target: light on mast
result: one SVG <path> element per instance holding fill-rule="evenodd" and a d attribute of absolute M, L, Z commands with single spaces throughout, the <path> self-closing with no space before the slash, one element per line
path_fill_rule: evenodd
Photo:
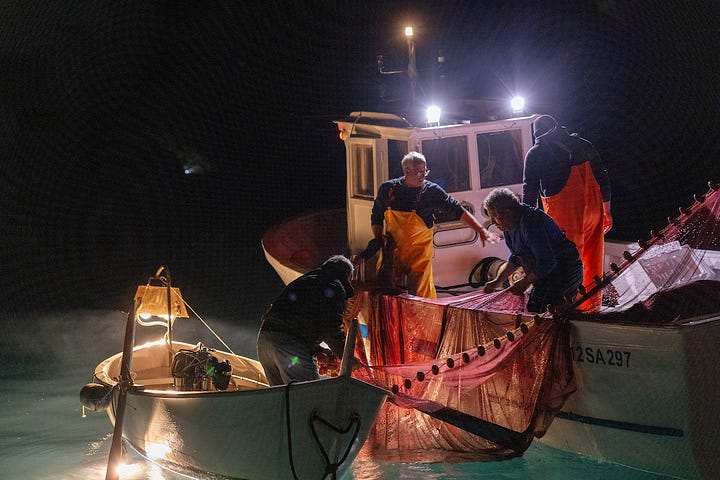
<path fill-rule="evenodd" d="M 516 97 L 513 97 L 510 103 L 511 107 L 513 113 L 521 113 L 524 111 L 525 105 L 525 100 L 523 97 L 519 96 L 514 96 Z"/>

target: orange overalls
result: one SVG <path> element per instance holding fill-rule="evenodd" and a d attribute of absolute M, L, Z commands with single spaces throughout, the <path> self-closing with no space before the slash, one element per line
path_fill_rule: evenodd
<path fill-rule="evenodd" d="M 540 197 L 546 213 L 551 216 L 571 241 L 575 243 L 581 258 L 584 270 L 583 286 L 589 291 L 595 284 L 594 277 L 603 277 L 604 257 L 603 205 L 599 186 L 595 178 L 589 160 L 579 165 L 572 166 L 567 182 L 560 192 L 549 197 Z M 581 304 L 579 308 L 585 311 L 598 311 L 601 305 L 601 292 L 598 293 Z"/>
<path fill-rule="evenodd" d="M 407 212 L 394 210 L 387 208 L 384 213 L 385 228 L 387 233 L 391 234 L 396 244 L 396 253 L 399 264 L 408 278 L 408 291 L 412 294 L 427 298 L 437 298 L 432 272 L 433 244 L 433 229 L 428 227 L 422 219 L 415 211 Z"/>

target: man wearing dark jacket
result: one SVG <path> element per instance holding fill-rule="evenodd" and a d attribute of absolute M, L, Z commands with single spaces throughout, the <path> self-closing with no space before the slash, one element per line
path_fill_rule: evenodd
<path fill-rule="evenodd" d="M 612 227 L 610 182 L 605 166 L 593 145 L 588 141 L 568 132 L 566 128 L 558 125 L 554 118 L 545 114 L 534 121 L 535 144 L 527 153 L 525 159 L 522 202 L 536 208 L 540 199 L 544 211 L 552 218 L 576 246 L 581 257 L 584 269 L 583 283 L 588 290 L 592 287 L 596 276 L 602 277 L 604 268 L 604 234 Z M 581 310 L 598 310 L 602 300 L 599 294 L 580 305 Z"/>
<path fill-rule="evenodd" d="M 341 358 L 345 342 L 343 318 L 346 302 L 355 293 L 349 280 L 354 268 L 349 259 L 340 255 L 329 257 L 320 268 L 307 273 L 287 285 L 263 316 L 257 341 L 258 358 L 263 367 L 270 385 L 284 384 L 293 381 L 305 381 L 319 378 L 317 355 L 324 350 L 320 345 L 323 341 L 328 345 L 332 357 Z"/>
<path fill-rule="evenodd" d="M 530 312 L 543 313 L 547 307 L 560 305 L 575 294 L 583 276 L 583 267 L 577 250 L 551 217 L 537 208 L 521 203 L 512 191 L 506 188 L 498 188 L 490 192 L 484 201 L 484 208 L 492 222 L 504 232 L 504 239 L 510 251 L 510 255 L 507 262 L 495 278 L 485 284 L 484 291 L 488 293 L 500 288 L 515 270 L 522 267 L 526 275 L 511 286 L 508 291 L 516 295 L 522 295 L 532 285 L 526 308 Z"/>

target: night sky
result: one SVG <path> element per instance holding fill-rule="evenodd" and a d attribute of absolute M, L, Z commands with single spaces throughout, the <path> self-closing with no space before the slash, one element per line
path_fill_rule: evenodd
<path fill-rule="evenodd" d="M 445 54 L 450 93 L 498 98 L 521 92 L 528 100 L 527 111 L 553 114 L 560 123 L 594 143 L 607 165 L 613 184 L 614 238 L 636 240 L 665 225 L 665 218 L 706 190 L 707 180 L 720 180 L 720 114 L 720 16 L 714 2 L 599 1 L 595 2 L 497 2 L 493 1 L 379 2 L 103 1 L 75 0 L 58 1 L 2 1 L 0 23 L 0 300 L 6 311 L 68 307 L 126 308 L 134 289 L 161 264 L 170 264 L 176 283 L 207 312 L 233 316 L 271 299 L 281 284 L 261 255 L 260 236 L 272 223 L 311 208 L 344 206 L 344 150 L 332 121 L 353 111 L 395 107 L 379 97 L 374 58 L 382 53 L 389 68 L 406 68 L 406 46 L 402 27 L 414 25 L 422 96 L 431 92 L 426 82 L 438 50 Z M 246 287 L 259 284 L 260 296 Z"/>

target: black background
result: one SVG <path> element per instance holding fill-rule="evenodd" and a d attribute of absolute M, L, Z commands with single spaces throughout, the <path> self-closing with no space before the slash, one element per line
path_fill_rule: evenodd
<path fill-rule="evenodd" d="M 560 123 L 594 143 L 607 164 L 612 179 L 615 226 L 609 237 L 638 240 L 706 189 L 706 181 L 720 179 L 718 116 L 720 85 L 718 8 L 711 2 L 498 2 L 494 1 L 386 2 L 95 1 L 75 0 L 58 2 L 2 1 L 0 26 L 0 300 L 4 312 L 78 307 L 127 308 L 134 288 L 165 263 L 187 298 L 203 312 L 254 319 L 282 285 L 265 260 L 259 243 L 262 232 L 277 221 L 311 208 L 344 206 L 344 149 L 332 121 L 355 111 L 386 107 L 378 95 L 375 57 L 381 52 L 389 68 L 405 68 L 408 54 L 402 27 L 413 24 L 421 81 L 426 80 L 438 49 L 444 52 L 451 93 L 499 98 L 522 92 L 528 100 L 527 112 L 552 113 Z M 189 165 L 205 166 L 203 174 L 185 175 L 183 169 Z"/>

